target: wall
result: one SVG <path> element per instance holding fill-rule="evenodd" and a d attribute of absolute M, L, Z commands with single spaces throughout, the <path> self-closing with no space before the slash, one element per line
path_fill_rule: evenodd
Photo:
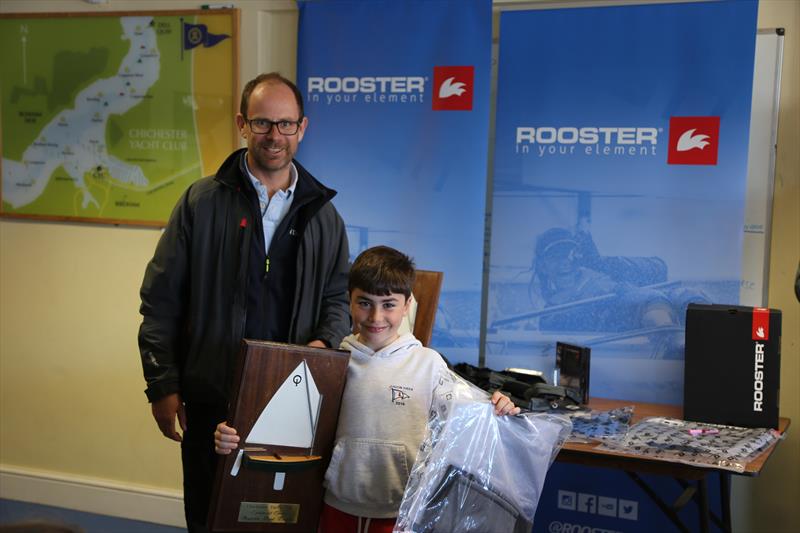
<path fill-rule="evenodd" d="M 782 416 L 791 418 L 794 425 L 771 459 L 760 477 L 752 480 L 734 478 L 734 522 L 742 531 L 800 531 L 800 514 L 796 503 L 800 501 L 800 434 L 796 426 L 800 419 L 800 306 L 794 296 L 794 280 L 800 258 L 800 150 L 800 141 L 800 1 L 762 0 L 759 7 L 758 28 L 782 27 L 786 29 L 783 60 L 772 228 L 769 286 L 769 307 L 783 310 L 783 323 L 781 385 L 780 403 Z"/>
<path fill-rule="evenodd" d="M 151 229 L 22 221 L 0 219 L 0 497 L 23 499 L 174 524 L 181 524 L 179 448 L 159 435 L 145 400 L 136 339 L 138 324 L 138 290 L 146 262 L 150 259 L 160 231 Z M 781 414 L 800 422 L 800 307 L 793 295 L 793 282 L 800 252 L 800 145 L 800 76 L 797 34 L 800 30 L 800 1 L 762 0 L 759 10 L 759 27 L 786 27 L 770 269 L 769 306 L 784 310 Z M 758 479 L 734 480 L 735 529 L 747 531 L 800 531 L 800 437 L 794 428 Z M 293 1 L 235 1 L 242 11 L 240 67 L 242 84 L 260 71 L 277 70 L 294 77 L 297 12 Z M 112 0 L 99 6 L 76 0 L 2 0 L 0 12 L 109 11 L 164 8 L 164 2 L 147 0 L 137 2 Z M 529 2 L 495 1 L 495 9 L 587 5 L 579 2 Z M 200 2 L 174 0 L 169 8 L 196 8 Z"/>
<path fill-rule="evenodd" d="M 0 224 L 0 497 L 21 499 L 180 525 L 182 521 L 180 454 L 179 445 L 160 436 L 143 393 L 144 385 L 136 340 L 140 320 L 138 292 L 146 263 L 151 257 L 161 230 L 97 225 L 41 222 L 1 219 Z M 241 11 L 240 42 L 240 86 L 260 72 L 277 70 L 294 77 L 297 13 L 295 1 L 236 1 Z M 48 12 L 195 9 L 202 3 L 193 1 L 111 1 L 96 6 L 79 0 L 2 0 L 0 12 Z"/>

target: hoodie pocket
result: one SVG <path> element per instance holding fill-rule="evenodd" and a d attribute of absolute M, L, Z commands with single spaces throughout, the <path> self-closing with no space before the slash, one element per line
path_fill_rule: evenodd
<path fill-rule="evenodd" d="M 400 505 L 409 473 L 405 447 L 402 443 L 367 439 L 348 439 L 338 441 L 335 445 L 330 464 L 325 476 L 326 487 L 336 498 L 346 503 L 374 505 Z"/>

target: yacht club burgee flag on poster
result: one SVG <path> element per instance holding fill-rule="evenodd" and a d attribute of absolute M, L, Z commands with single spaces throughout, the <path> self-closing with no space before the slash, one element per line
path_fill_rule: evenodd
<path fill-rule="evenodd" d="M 453 360 L 477 363 L 482 275 L 488 135 L 492 13 L 490 0 L 457 0 L 432 2 L 417 0 L 337 0 L 325 2 L 300 2 L 297 81 L 304 95 L 309 126 L 297 158 L 338 194 L 333 201 L 347 224 L 352 259 L 365 248 L 380 244 L 391 245 L 413 256 L 419 268 L 445 271 L 444 282 L 432 344 Z"/>
<path fill-rule="evenodd" d="M 738 1 L 506 12 L 501 17 L 492 225 L 487 365 L 494 368 L 521 366 L 552 370 L 556 340 L 592 347 L 592 395 L 676 404 L 682 401 L 684 322 L 688 302 L 738 303 L 757 8 L 756 2 Z"/>

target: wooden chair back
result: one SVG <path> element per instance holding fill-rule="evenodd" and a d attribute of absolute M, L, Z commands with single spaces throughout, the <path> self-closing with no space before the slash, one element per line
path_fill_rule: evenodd
<path fill-rule="evenodd" d="M 424 346 L 428 346 L 431 340 L 443 279 L 443 273 L 436 271 L 421 270 L 417 269 L 414 286 L 412 291 L 413 296 L 417 303 L 416 313 L 413 319 L 413 331 L 414 335 Z"/>

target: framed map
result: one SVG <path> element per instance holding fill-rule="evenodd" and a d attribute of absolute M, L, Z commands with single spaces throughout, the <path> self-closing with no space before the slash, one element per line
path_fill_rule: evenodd
<path fill-rule="evenodd" d="M 176 202 L 188 185 L 203 176 L 212 174 L 239 143 L 233 118 L 238 104 L 238 9 L 213 10 L 46 14 L 0 14 L 0 102 L 2 195 L 1 216 L 152 226 L 163 226 Z"/>

